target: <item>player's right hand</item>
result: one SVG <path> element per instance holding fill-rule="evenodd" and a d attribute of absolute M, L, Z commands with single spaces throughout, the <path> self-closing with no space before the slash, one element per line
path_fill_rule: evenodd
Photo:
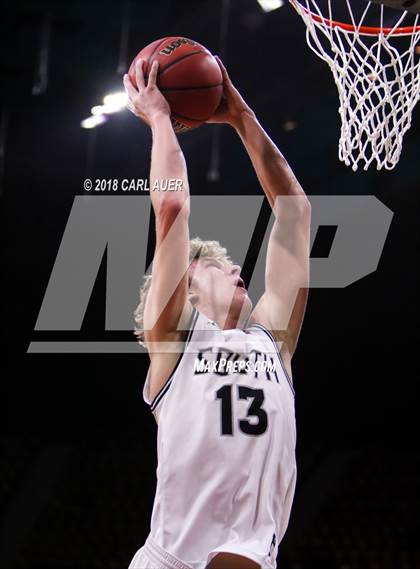
<path fill-rule="evenodd" d="M 233 84 L 223 63 L 219 57 L 215 56 L 217 62 L 221 71 L 223 79 L 223 93 L 221 102 L 218 108 L 212 117 L 205 122 L 210 123 L 224 123 L 229 124 L 234 127 L 237 127 L 244 113 L 251 116 L 255 116 L 255 114 L 245 101 Z"/>
<path fill-rule="evenodd" d="M 156 85 L 156 80 L 158 71 L 159 63 L 155 60 L 152 65 L 148 80 L 146 85 L 143 69 L 143 64 L 144 60 L 140 58 L 135 65 L 135 70 L 137 90 L 133 85 L 127 73 L 124 75 L 123 82 L 128 98 L 127 107 L 133 114 L 144 121 L 151 127 L 153 122 L 158 116 L 165 115 L 170 116 L 170 106 Z"/>

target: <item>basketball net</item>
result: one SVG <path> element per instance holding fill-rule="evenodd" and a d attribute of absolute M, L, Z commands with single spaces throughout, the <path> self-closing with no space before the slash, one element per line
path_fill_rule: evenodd
<path fill-rule="evenodd" d="M 339 159 L 356 171 L 361 164 L 365 171 L 375 161 L 377 169 L 393 169 L 399 161 L 404 134 L 410 128 L 413 109 L 420 97 L 420 26 L 419 15 L 414 16 L 404 12 L 400 15 L 394 10 L 399 19 L 391 29 L 384 24 L 384 6 L 374 6 L 369 1 L 357 23 L 349 0 L 345 0 L 349 14 L 349 23 L 335 22 L 331 0 L 324 2 L 327 6 L 323 13 L 315 0 L 289 0 L 301 16 L 307 27 L 306 37 L 309 47 L 329 65 L 338 89 L 340 105 L 339 112 L 342 122 L 339 144 Z M 378 10 L 378 27 L 370 27 L 365 24 L 369 10 Z M 412 26 L 402 26 L 413 18 Z"/>

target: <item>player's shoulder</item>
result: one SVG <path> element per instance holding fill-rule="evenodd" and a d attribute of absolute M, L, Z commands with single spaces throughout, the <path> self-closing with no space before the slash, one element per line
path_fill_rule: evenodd
<path fill-rule="evenodd" d="M 175 329 L 159 335 L 159 340 L 152 330 L 145 330 L 145 343 L 150 359 L 159 358 L 162 353 L 166 353 L 182 348 L 195 325 L 198 316 L 196 310 L 188 300 L 185 304 L 177 325 L 172 327 Z"/>

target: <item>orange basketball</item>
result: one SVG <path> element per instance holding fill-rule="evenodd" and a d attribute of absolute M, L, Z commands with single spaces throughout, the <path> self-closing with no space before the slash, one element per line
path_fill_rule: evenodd
<path fill-rule="evenodd" d="M 215 58 L 204 46 L 190 39 L 182 37 L 167 37 L 153 42 L 140 51 L 132 62 L 128 72 L 129 77 L 134 86 L 136 86 L 134 65 L 138 58 L 143 58 L 146 63 L 143 68 L 146 82 L 154 59 L 159 61 L 159 69 L 157 79 L 157 85 L 168 102 L 171 109 L 171 119 L 175 132 L 183 132 L 199 126 L 213 115 L 219 105 L 223 91 L 221 71 Z"/>

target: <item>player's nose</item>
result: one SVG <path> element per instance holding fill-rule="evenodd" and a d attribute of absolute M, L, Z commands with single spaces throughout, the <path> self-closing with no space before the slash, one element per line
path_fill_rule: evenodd
<path fill-rule="evenodd" d="M 231 274 L 234 275 L 239 275 L 241 271 L 241 267 L 238 265 L 233 265 L 231 269 Z"/>

